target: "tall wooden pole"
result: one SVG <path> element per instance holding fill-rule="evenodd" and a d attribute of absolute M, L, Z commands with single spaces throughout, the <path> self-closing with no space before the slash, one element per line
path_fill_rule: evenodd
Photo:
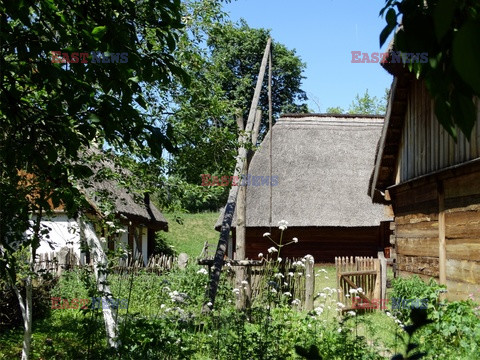
<path fill-rule="evenodd" d="M 227 247 L 233 216 L 235 210 L 238 191 L 239 186 L 232 186 L 230 190 L 225 210 L 218 244 L 213 263 L 209 285 L 207 289 L 207 301 L 203 304 L 202 312 L 208 312 L 212 310 L 214 305 L 225 253 Z M 249 140 L 249 135 L 254 125 L 255 115 L 259 100 L 271 45 L 271 39 L 269 38 L 266 46 L 265 51 L 260 68 L 259 74 L 244 133 L 239 147 L 234 176 L 238 176 L 243 169 L 247 154 L 246 149 L 244 144 Z"/>
<path fill-rule="evenodd" d="M 270 182 L 269 191 L 269 223 L 270 231 L 271 233 L 272 221 L 273 204 L 272 183 L 273 170 L 272 166 L 273 156 L 272 150 L 273 140 L 273 135 L 272 126 L 273 128 L 272 119 L 272 60 L 272 53 L 270 48 L 269 59 L 269 63 L 268 86 L 268 91 L 269 113 L 269 130 L 270 134 L 269 141 L 269 178 Z"/>
<path fill-rule="evenodd" d="M 443 182 L 439 180 L 438 185 L 438 217 L 439 239 L 439 282 L 442 286 L 447 284 L 446 269 L 446 234 L 445 211 L 445 198 Z M 443 292 L 440 297 L 445 298 Z"/>

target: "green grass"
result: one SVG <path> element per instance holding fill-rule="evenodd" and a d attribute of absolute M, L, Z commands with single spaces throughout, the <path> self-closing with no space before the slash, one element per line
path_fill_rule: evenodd
<path fill-rule="evenodd" d="M 169 223 L 169 232 L 162 234 L 167 243 L 172 246 L 177 253 L 185 253 L 194 258 L 199 256 L 207 240 L 209 244 L 217 245 L 219 234 L 213 227 L 220 213 L 215 212 L 213 213 L 181 214 L 164 214 Z M 215 251 L 215 248 L 210 248 L 211 251 Z"/>

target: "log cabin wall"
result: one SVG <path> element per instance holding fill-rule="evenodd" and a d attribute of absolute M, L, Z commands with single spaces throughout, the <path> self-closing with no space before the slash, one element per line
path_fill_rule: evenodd
<path fill-rule="evenodd" d="M 416 274 L 423 278 L 434 277 L 439 279 L 441 270 L 439 253 L 441 228 L 444 228 L 446 258 L 445 269 L 446 283 L 448 291 L 447 298 L 451 300 L 464 299 L 471 293 L 480 295 L 480 127 L 478 126 L 480 119 L 479 102 L 477 98 L 477 123 L 473 129 L 470 142 L 459 132 L 457 144 L 438 123 L 433 112 L 433 104 L 421 82 L 413 80 L 409 93 L 401 143 L 398 154 L 395 180 L 396 184 L 389 189 L 395 216 L 395 236 L 398 268 L 401 276 Z M 444 222 L 439 223 L 439 214 L 442 210 L 439 206 L 441 200 L 444 204 Z"/>
<path fill-rule="evenodd" d="M 314 256 L 315 262 L 334 262 L 335 256 L 377 256 L 377 251 L 382 250 L 389 245 L 390 230 L 388 221 L 379 226 L 365 227 L 289 227 L 284 233 L 283 244 L 290 242 L 294 236 L 300 240 L 295 244 L 291 244 L 282 248 L 280 257 L 284 258 L 300 258 L 308 254 Z M 258 259 L 258 254 L 263 253 L 266 257 L 268 248 L 276 245 L 268 239 L 262 235 L 266 232 L 270 232 L 269 228 L 246 228 L 246 257 L 250 259 Z M 276 228 L 272 228 L 272 238 L 278 242 L 280 237 L 280 231 Z"/>

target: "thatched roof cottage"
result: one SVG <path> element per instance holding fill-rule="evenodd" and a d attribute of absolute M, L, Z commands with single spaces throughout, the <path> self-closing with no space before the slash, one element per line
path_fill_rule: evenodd
<path fill-rule="evenodd" d="M 388 246 L 389 228 L 383 207 L 372 203 L 367 194 L 370 174 L 383 123 L 383 117 L 377 116 L 315 114 L 283 115 L 272 128 L 272 166 L 273 186 L 247 186 L 246 225 L 246 257 L 256 259 L 260 252 L 265 253 L 272 243 L 261 235 L 270 231 L 275 239 L 279 236 L 277 225 L 280 220 L 287 220 L 288 227 L 284 234 L 287 240 L 297 237 L 300 243 L 284 247 L 282 256 L 299 257 L 309 254 L 313 255 L 316 261 L 333 261 L 335 256 L 375 256 L 378 250 Z M 270 150 L 269 152 L 270 131 L 251 160 L 249 172 L 252 176 L 269 176 Z M 219 231 L 223 212 L 215 225 Z M 235 230 L 233 236 L 231 250 L 235 248 Z"/>
<path fill-rule="evenodd" d="M 155 233 L 160 230 L 168 231 L 168 222 L 160 211 L 150 202 L 149 195 L 126 189 L 115 178 L 103 177 L 100 179 L 96 179 L 84 184 L 81 188 L 90 206 L 89 216 L 95 225 L 97 235 L 101 238 L 105 238 L 106 244 L 110 250 L 121 247 L 128 251 L 130 255 L 136 259 L 140 256 L 146 264 L 154 249 L 155 243 Z M 49 239 L 41 242 L 37 254 L 56 252 L 69 248 L 82 263 L 88 262 L 87 256 L 80 251 L 80 238 L 79 225 L 75 219 L 70 219 L 61 207 L 54 211 L 54 217 L 42 221 L 43 225 L 50 227 Z M 98 219 L 105 215 L 102 205 L 107 201 L 111 203 L 111 208 L 120 224 L 117 234 L 113 236 L 107 229 L 98 226 Z M 106 168 L 110 171 L 120 173 L 122 177 L 135 176 L 128 171 L 117 167 L 109 160 L 103 158 L 96 163 L 94 173 Z"/>

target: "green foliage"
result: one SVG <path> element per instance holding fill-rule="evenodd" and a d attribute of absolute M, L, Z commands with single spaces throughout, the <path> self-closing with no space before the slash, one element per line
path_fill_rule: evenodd
<path fill-rule="evenodd" d="M 416 276 L 409 278 L 398 278 L 393 283 L 394 290 L 391 297 L 416 298 L 429 298 L 428 308 L 422 318 L 428 315 L 428 324 L 416 332 L 412 338 L 419 346 L 420 351 L 429 353 L 425 358 L 446 359 L 454 358 L 463 359 L 475 358 L 479 350 L 480 336 L 480 320 L 474 307 L 479 306 L 471 300 L 448 302 L 439 302 L 438 297 L 439 293 L 445 291 L 443 286 L 438 285 L 432 278 L 427 284 Z M 402 310 L 397 313 L 399 317 L 406 321 L 407 310 Z M 409 317 L 416 316 L 413 310 Z"/>
<path fill-rule="evenodd" d="M 412 309 L 410 316 L 411 321 L 411 325 L 404 326 L 404 330 L 408 335 L 408 341 L 406 346 L 406 350 L 404 354 L 397 354 L 392 357 L 392 360 L 408 360 L 406 359 L 414 360 L 423 358 L 427 354 L 424 352 L 418 351 L 418 344 L 414 343 L 412 340 L 414 334 L 423 327 L 432 322 L 427 317 L 427 313 L 426 309 Z"/>
<path fill-rule="evenodd" d="M 348 111 L 349 114 L 374 115 L 384 115 L 386 111 L 386 107 L 388 100 L 388 89 L 385 90 L 385 96 L 381 99 L 379 99 L 375 96 L 370 96 L 367 88 L 363 96 L 357 94 L 355 98 L 350 105 Z M 345 114 L 344 108 L 338 107 L 330 107 L 326 109 L 326 113 L 337 114 Z"/>
<path fill-rule="evenodd" d="M 376 96 L 370 96 L 367 88 L 363 96 L 357 94 L 354 100 L 349 107 L 349 114 L 379 115 L 385 114 L 386 107 L 386 103 L 385 99 L 378 100 Z"/>
<path fill-rule="evenodd" d="M 242 20 L 236 24 L 229 22 L 214 27 L 210 33 L 207 43 L 212 53 L 212 59 L 218 72 L 218 82 L 235 108 L 239 109 L 245 119 L 247 118 L 262 59 L 267 41 L 270 36 L 270 30 L 250 28 L 245 21 Z M 273 41 L 272 54 L 273 54 L 272 81 L 274 85 L 272 89 L 273 113 L 274 119 L 282 112 L 307 112 L 306 104 L 300 102 L 307 99 L 306 94 L 301 88 L 302 73 L 306 66 L 296 54 L 294 50 L 289 50 L 283 45 Z M 265 80 L 259 106 L 263 112 L 262 123 L 265 127 L 267 123 L 268 111 L 267 83 Z"/>
<path fill-rule="evenodd" d="M 476 120 L 476 112 L 473 97 L 480 96 L 480 71 L 477 65 L 480 54 L 480 44 L 478 40 L 480 33 L 480 3 L 467 0 L 454 1 L 448 0 L 429 1 L 425 2 L 421 0 L 404 0 L 400 1 L 386 0 L 385 7 L 381 10 L 380 15 L 386 14 L 386 20 L 387 24 L 380 35 L 380 47 L 385 42 L 390 34 L 396 29 L 401 17 L 402 25 L 394 35 L 394 50 L 409 53 L 428 53 L 428 63 L 411 63 L 407 64 L 409 71 L 413 72 L 417 78 L 423 79 L 430 94 L 435 101 L 435 113 L 438 120 L 448 133 L 456 139 L 458 128 L 468 139 Z"/>
<path fill-rule="evenodd" d="M 190 183 L 176 176 L 171 176 L 163 182 L 163 186 L 161 192 L 156 193 L 156 198 L 157 202 L 164 211 L 173 212 L 190 212 L 219 211 L 220 208 L 225 205 L 228 194 L 229 187 L 221 186 L 202 186 L 200 175 L 195 183 Z"/>
<path fill-rule="evenodd" d="M 391 294 L 391 298 L 410 299 L 428 299 L 428 311 L 430 315 L 432 310 L 438 307 L 439 303 L 439 293 L 445 291 L 445 286 L 438 285 L 432 277 L 429 282 L 425 282 L 416 275 L 408 278 L 397 278 L 392 281 L 393 289 Z M 403 322 L 408 321 L 410 312 L 409 309 L 397 309 L 392 312 Z"/>
<path fill-rule="evenodd" d="M 2 2 L 0 6 L 2 35 L 0 65 L 2 71 L 0 81 L 0 190 L 0 243 L 7 251 L 0 262 L 0 271 L 5 271 L 7 262 L 13 263 L 15 259 L 9 254 L 21 244 L 37 246 L 43 233 L 29 221 L 29 214 L 47 212 L 61 204 L 73 217 L 83 205 L 75 181 L 90 177 L 92 172 L 80 155 L 94 141 L 119 147 L 135 144 L 142 148 L 147 143 L 155 156 L 160 157 L 162 147 L 169 147 L 168 137 L 150 116 L 156 109 L 139 110 L 145 107 L 144 89 L 162 91 L 176 77 L 188 83 L 188 77 L 172 56 L 182 27 L 179 0 L 155 2 L 100 1 L 93 4 L 83 1 L 39 1 Z M 128 53 L 127 63 L 94 63 L 90 57 L 88 63 L 52 63 L 51 50 L 70 54 L 76 52 Z M 13 264 L 10 268 L 10 278 L 15 278 Z M 29 228 L 34 236 L 22 236 Z"/>
<path fill-rule="evenodd" d="M 335 114 L 344 114 L 345 112 L 343 108 L 336 106 L 338 107 L 330 107 L 326 109 L 326 113 Z"/>
<path fill-rule="evenodd" d="M 4 331 L 9 328 L 23 325 L 23 321 L 18 299 L 10 285 L 3 280 L 0 279 L 0 330 Z M 55 285 L 56 279 L 49 279 L 41 279 L 34 285 L 33 290 L 32 302 L 33 312 L 33 319 L 38 320 L 49 317 L 51 305 L 50 292 L 51 288 Z M 18 290 L 25 296 L 25 288 L 22 283 Z"/>
<path fill-rule="evenodd" d="M 181 202 L 180 206 L 191 211 L 205 211 L 218 209 L 218 204 L 224 205 L 227 194 L 227 189 L 197 189 L 188 185 L 199 185 L 201 181 L 201 174 L 228 176 L 232 175 L 238 146 L 238 131 L 236 121 L 237 115 L 241 114 L 246 122 L 266 43 L 270 34 L 268 30 L 250 28 L 245 22 L 233 23 L 227 20 L 217 1 L 189 1 L 185 10 L 188 15 L 187 30 L 181 40 L 177 56 L 188 71 L 191 79 L 190 87 L 176 86 L 171 90 L 171 115 L 168 119 L 174 126 L 177 151 L 173 156 L 169 164 L 169 176 L 174 176 L 182 196 L 171 200 Z M 273 41 L 273 114 L 274 118 L 282 112 L 306 112 L 305 94 L 300 87 L 305 65 L 295 52 Z M 268 115 L 268 103 L 265 79 L 259 105 L 263 111 L 262 126 L 260 130 L 260 141 L 265 131 Z"/>

